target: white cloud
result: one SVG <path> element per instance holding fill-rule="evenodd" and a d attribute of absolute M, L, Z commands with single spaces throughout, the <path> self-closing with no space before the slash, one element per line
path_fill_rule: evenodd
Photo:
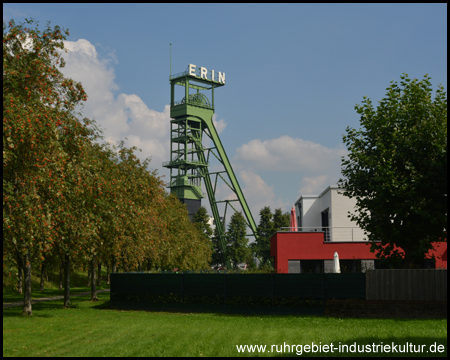
<path fill-rule="evenodd" d="M 259 211 L 264 207 L 269 205 L 273 212 L 275 208 L 279 208 L 286 209 L 291 203 L 291 201 L 285 201 L 277 197 L 274 191 L 274 185 L 270 186 L 257 174 L 251 171 L 244 170 L 239 172 L 239 176 L 243 183 L 241 187 L 247 202 L 251 208 L 251 211 L 257 223 L 259 219 Z"/>
<path fill-rule="evenodd" d="M 299 186 L 302 186 L 298 192 L 299 195 L 317 195 L 321 193 L 324 189 L 332 183 L 336 182 L 334 178 L 332 182 L 328 175 L 321 175 L 313 177 L 303 177 L 302 181 L 300 182 Z"/>
<path fill-rule="evenodd" d="M 69 52 L 63 55 L 66 61 L 66 67 L 62 69 L 65 75 L 81 83 L 89 97 L 82 112 L 84 116 L 95 119 L 104 132 L 105 139 L 113 143 L 126 138 L 126 146 L 135 146 L 143 150 L 137 154 L 140 158 L 152 157 L 151 167 L 157 169 L 162 173 L 167 173 L 166 169 L 161 171 L 161 162 L 169 160 L 170 138 L 170 109 L 168 105 L 160 112 L 150 109 L 137 94 L 120 93 L 120 89 L 115 80 L 115 74 L 113 65 L 118 63 L 113 51 L 109 53 L 110 58 L 100 59 L 96 47 L 87 40 L 81 39 L 75 42 L 66 41 L 65 44 Z M 336 181 L 340 173 L 340 157 L 347 152 L 342 147 L 331 148 L 309 141 L 285 135 L 278 138 L 263 141 L 258 139 L 253 140 L 239 147 L 232 162 L 241 182 L 241 186 L 255 220 L 258 224 L 260 210 L 265 206 L 270 206 L 272 210 L 281 207 L 284 211 L 288 211 L 296 199 L 285 199 L 297 193 L 298 189 L 300 194 L 319 193 L 332 181 Z M 218 184 L 216 196 L 219 200 L 236 198 L 225 183 Z M 219 119 L 214 115 L 213 122 L 219 135 L 227 126 L 225 119 Z M 271 182 L 277 186 L 268 185 L 259 173 L 274 174 Z M 291 178 L 288 186 L 279 184 L 279 179 Z M 212 162 L 211 169 L 218 166 Z M 208 142 L 207 136 L 204 142 Z"/>
<path fill-rule="evenodd" d="M 152 157 L 151 167 L 161 169 L 161 162 L 169 160 L 170 140 L 169 136 L 170 120 L 170 107 L 166 105 L 164 111 L 160 112 L 150 109 L 137 94 L 131 94 L 119 93 L 119 87 L 116 83 L 114 68 L 109 64 L 118 64 L 114 51 L 108 53 L 109 58 L 100 59 L 95 46 L 85 39 L 80 39 L 76 42 L 66 41 L 65 46 L 69 51 L 62 55 L 66 61 L 66 67 L 62 69 L 65 75 L 77 81 L 81 82 L 88 96 L 87 100 L 82 111 L 84 116 L 95 119 L 104 132 L 105 140 L 114 143 L 127 137 L 126 146 L 136 146 L 144 151 L 137 153 L 140 158 Z"/>
<path fill-rule="evenodd" d="M 212 120 L 218 134 L 221 134 L 225 129 L 227 125 L 224 119 L 216 120 L 217 118 L 217 114 L 214 114 Z"/>
<path fill-rule="evenodd" d="M 245 169 L 249 167 L 256 170 L 289 171 L 289 172 L 306 171 L 314 173 L 320 173 L 325 168 L 332 166 L 336 163 L 340 164 L 340 157 L 346 153 L 346 150 L 342 148 L 328 148 L 320 144 L 298 138 L 293 138 L 287 135 L 278 138 L 262 141 L 258 139 L 253 140 L 237 149 L 236 154 L 236 162 Z"/>
<path fill-rule="evenodd" d="M 277 184 L 276 194 L 288 196 L 318 194 L 328 186 L 336 183 L 340 176 L 341 157 L 347 153 L 346 149 L 341 146 L 330 148 L 314 142 L 285 135 L 278 138 L 263 141 L 258 139 L 252 140 L 237 149 L 233 162 L 238 170 L 244 169 L 257 173 L 264 173 L 264 177 L 276 179 Z M 294 203 L 296 199 L 292 198 L 290 202 Z"/>

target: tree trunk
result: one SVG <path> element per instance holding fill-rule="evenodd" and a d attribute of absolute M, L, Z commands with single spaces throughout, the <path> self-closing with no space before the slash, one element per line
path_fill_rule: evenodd
<path fill-rule="evenodd" d="M 111 284 L 110 283 L 110 266 L 108 263 L 107 268 L 107 285 Z"/>
<path fill-rule="evenodd" d="M 40 286 L 40 290 L 38 291 L 44 291 L 45 274 L 46 270 L 46 264 L 45 260 L 44 260 L 41 265 L 41 271 Z"/>
<path fill-rule="evenodd" d="M 101 284 L 101 263 L 98 263 L 97 281 L 97 286 L 100 286 Z"/>
<path fill-rule="evenodd" d="M 22 314 L 25 315 L 32 315 L 31 292 L 31 257 L 29 253 L 28 252 L 25 256 L 23 265 L 24 271 L 24 302 Z"/>
<path fill-rule="evenodd" d="M 22 282 L 23 276 L 23 262 L 21 257 L 19 256 L 21 255 L 17 255 L 18 273 L 18 274 L 17 292 L 22 295 L 23 291 L 23 280 Z"/>
<path fill-rule="evenodd" d="M 116 259 L 114 256 L 112 259 L 112 273 L 116 273 L 117 271 L 117 264 Z"/>
<path fill-rule="evenodd" d="M 91 270 L 91 301 L 98 301 L 96 287 L 96 277 L 95 260 L 91 260 L 90 266 Z"/>
<path fill-rule="evenodd" d="M 87 283 L 88 288 L 91 284 L 91 270 L 90 263 L 88 268 Z"/>
<path fill-rule="evenodd" d="M 149 256 L 147 266 L 147 271 L 150 271 L 151 269 L 152 264 L 151 259 Z"/>
<path fill-rule="evenodd" d="M 65 254 L 64 273 L 64 307 L 67 308 L 70 306 L 70 261 L 69 254 Z"/>
<path fill-rule="evenodd" d="M 59 263 L 59 290 L 62 290 L 63 288 L 63 274 L 64 268 L 63 263 L 61 260 Z"/>

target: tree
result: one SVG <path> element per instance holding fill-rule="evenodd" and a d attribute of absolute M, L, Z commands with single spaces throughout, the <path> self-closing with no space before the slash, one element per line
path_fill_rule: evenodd
<path fill-rule="evenodd" d="M 257 229 L 258 236 L 256 240 L 252 245 L 252 249 L 261 262 L 259 267 L 265 267 L 273 268 L 273 259 L 271 255 L 271 247 L 270 240 L 274 233 L 280 230 L 280 228 L 285 228 L 289 226 L 290 222 L 290 212 L 283 213 L 281 208 L 276 209 L 273 215 L 269 207 L 264 207 L 260 212 L 260 222 Z"/>
<path fill-rule="evenodd" d="M 93 120 L 82 118 L 74 109 L 87 97 L 81 84 L 64 77 L 58 68 L 65 64 L 59 52 L 64 49 L 64 38 L 58 25 L 53 29 L 48 25 L 44 32 L 28 28 L 23 24 L 16 26 L 13 21 L 3 27 L 3 263 L 17 263 L 20 289 L 23 270 L 24 292 L 23 314 L 31 315 L 31 263 L 42 265 L 42 276 L 47 263 L 59 263 L 64 269 L 64 307 L 70 306 L 70 269 L 90 267 L 92 300 L 96 300 L 95 268 L 102 263 L 117 265 L 121 263 L 125 271 L 140 269 L 144 261 L 157 267 L 178 267 L 182 269 L 208 269 L 211 255 L 210 240 L 190 222 L 185 206 L 164 191 L 164 184 L 154 171 L 148 171 L 150 159 L 140 162 L 135 153 L 137 147 L 126 148 L 122 142 L 117 146 L 99 142 L 102 137 Z M 28 24 L 33 24 L 33 20 L 26 20 Z"/>
<path fill-rule="evenodd" d="M 267 206 L 260 210 L 260 220 L 259 224 L 257 228 L 257 238 L 253 244 L 252 248 L 260 262 L 260 266 L 268 265 L 272 267 L 273 265 L 273 261 L 270 252 L 270 238 L 275 232 L 273 220 L 273 215 L 271 211 L 270 207 Z"/>
<path fill-rule="evenodd" d="M 224 262 L 224 258 L 223 249 L 218 236 L 217 231 L 217 227 L 215 227 L 213 231 L 213 234 L 211 238 L 212 248 L 212 254 L 211 265 L 218 266 L 227 266 Z"/>
<path fill-rule="evenodd" d="M 209 219 L 210 217 L 208 216 L 206 208 L 202 206 L 199 209 L 194 215 L 192 221 L 201 233 L 203 233 L 208 240 L 211 240 L 212 234 L 213 236 L 213 231 L 209 223 Z"/>
<path fill-rule="evenodd" d="M 63 41 L 68 33 L 56 26 L 52 29 L 48 24 L 44 32 L 28 28 L 23 24 L 16 26 L 12 20 L 8 27 L 4 22 L 3 29 L 3 199 L 3 226 L 4 246 L 11 254 L 15 253 L 24 270 L 24 304 L 23 313 L 31 316 L 31 263 L 33 259 L 44 260 L 45 254 L 51 251 L 56 241 L 52 219 L 67 215 L 56 212 L 55 201 L 61 197 L 66 184 L 64 169 L 69 160 L 68 149 L 74 154 L 81 155 L 89 132 L 76 117 L 73 111 L 77 104 L 86 99 L 82 85 L 64 77 L 58 68 L 65 65 L 59 51 L 64 49 Z M 32 25 L 33 20 L 27 20 L 28 25 Z"/>
<path fill-rule="evenodd" d="M 233 266 L 236 270 L 238 263 L 250 261 L 252 256 L 251 250 L 248 245 L 249 240 L 246 237 L 246 222 L 244 217 L 241 212 L 235 212 L 232 216 L 228 227 L 227 238 L 227 249 L 228 255 L 230 259 L 233 262 Z"/>
<path fill-rule="evenodd" d="M 285 228 L 289 227 L 290 223 L 290 213 L 288 212 L 283 213 L 280 207 L 279 209 L 275 209 L 273 217 L 274 228 L 274 232 L 279 231 L 280 231 L 281 228 Z"/>
<path fill-rule="evenodd" d="M 403 74 L 399 85 L 392 80 L 386 95 L 375 110 L 369 98 L 364 97 L 361 105 L 355 105 L 356 112 L 361 115 L 360 122 L 362 128 L 358 130 L 348 127 L 343 139 L 349 151 L 348 158 L 342 158 L 342 178 L 338 183 L 344 190 L 344 195 L 356 199 L 357 211 L 349 216 L 354 221 L 367 233 L 368 238 L 372 241 L 371 251 L 377 250 L 380 258 L 404 256 L 404 267 L 417 268 L 422 266 L 425 254 L 432 248 L 432 242 L 444 239 L 447 225 L 447 98 L 443 87 L 439 85 L 433 100 L 431 78 L 426 74 L 422 80 L 410 79 L 407 74 Z M 402 256 L 394 247 L 399 247 L 405 252 Z"/>

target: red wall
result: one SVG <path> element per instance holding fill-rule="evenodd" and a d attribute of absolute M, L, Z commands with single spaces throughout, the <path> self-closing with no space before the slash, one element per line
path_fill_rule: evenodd
<path fill-rule="evenodd" d="M 370 252 L 370 244 L 367 242 L 324 242 L 324 232 L 276 232 L 271 239 L 271 256 L 273 256 L 275 261 L 274 266 L 278 273 L 288 273 L 288 260 L 333 260 L 335 252 L 338 252 L 339 258 L 341 260 L 361 259 L 366 260 L 376 259 L 375 253 Z M 436 260 L 436 267 L 447 268 L 447 242 L 434 243 L 434 250 L 430 250 L 428 254 L 430 257 L 434 253 Z"/>

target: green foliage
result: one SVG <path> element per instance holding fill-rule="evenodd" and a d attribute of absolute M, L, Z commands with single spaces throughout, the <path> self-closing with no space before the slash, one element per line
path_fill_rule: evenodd
<path fill-rule="evenodd" d="M 252 249 L 260 261 L 260 266 L 265 266 L 267 265 L 272 266 L 273 259 L 270 255 L 270 238 L 275 232 L 273 220 L 273 215 L 269 207 L 264 207 L 260 212 L 260 220 L 259 224 L 257 228 L 257 238 L 252 245 Z"/>
<path fill-rule="evenodd" d="M 102 142 L 101 133 L 92 119 L 84 118 L 73 110 L 88 98 L 81 84 L 63 76 L 59 69 L 64 66 L 63 51 L 66 31 L 48 25 L 42 33 L 32 19 L 17 26 L 13 21 L 3 27 L 3 247 L 4 269 L 19 264 L 29 274 L 32 264 L 52 264 L 59 267 L 66 260 L 78 267 L 86 269 L 91 261 L 113 267 L 122 266 L 124 270 L 140 269 L 145 262 L 148 268 L 155 267 L 189 269 L 208 269 L 211 256 L 210 243 L 203 232 L 190 222 L 185 208 L 176 198 L 165 191 L 164 184 L 155 171 L 148 171 L 150 158 L 141 162 L 136 155 L 137 147 L 126 148 L 123 141 L 116 146 Z M 27 299 L 32 299 L 30 282 L 25 288 L 30 290 Z"/>
<path fill-rule="evenodd" d="M 284 227 L 288 227 L 290 223 L 290 214 L 282 212 L 281 208 L 276 209 L 273 215 L 270 208 L 266 206 L 260 212 L 260 222 L 257 228 L 258 237 L 252 245 L 252 250 L 260 261 L 260 268 L 265 269 L 273 269 L 273 259 L 270 253 L 270 240 L 274 233 Z"/>
<path fill-rule="evenodd" d="M 277 210 L 276 208 L 273 216 L 274 230 L 278 231 L 282 228 L 284 228 L 289 227 L 290 223 L 290 214 L 289 212 L 283 213 L 280 207 Z"/>
<path fill-rule="evenodd" d="M 252 253 L 249 247 L 249 241 L 246 237 L 246 224 L 245 219 L 241 212 L 235 212 L 232 216 L 230 222 L 228 226 L 227 239 L 227 254 L 233 263 L 233 266 L 236 270 L 238 263 L 253 261 L 252 260 Z"/>
<path fill-rule="evenodd" d="M 211 238 L 212 250 L 212 256 L 211 265 L 216 266 L 225 266 L 224 261 L 224 256 L 222 247 L 220 243 L 219 237 L 217 233 L 217 228 L 214 228 L 213 235 Z"/>
<path fill-rule="evenodd" d="M 213 234 L 213 231 L 209 223 L 209 216 L 208 216 L 206 208 L 202 206 L 194 215 L 192 221 L 200 232 L 205 235 L 205 237 L 210 241 Z"/>
<path fill-rule="evenodd" d="M 432 242 L 446 238 L 444 231 L 447 226 L 447 98 L 443 87 L 439 85 L 433 100 L 430 78 L 426 74 L 422 80 L 411 79 L 405 73 L 401 78 L 400 85 L 393 81 L 387 89 L 386 97 L 381 100 L 375 110 L 370 99 L 364 97 L 362 104 L 354 106 L 360 117 L 361 129 L 347 128 L 343 140 L 349 151 L 348 157 L 342 159 L 342 176 L 339 185 L 345 189 L 344 195 L 355 198 L 357 203 L 357 211 L 349 217 L 366 231 L 370 240 L 381 242 L 372 244 L 372 250 L 380 250 L 380 257 L 402 257 L 396 246 L 404 250 L 404 267 L 421 267 L 425 254 L 432 246 Z"/>

